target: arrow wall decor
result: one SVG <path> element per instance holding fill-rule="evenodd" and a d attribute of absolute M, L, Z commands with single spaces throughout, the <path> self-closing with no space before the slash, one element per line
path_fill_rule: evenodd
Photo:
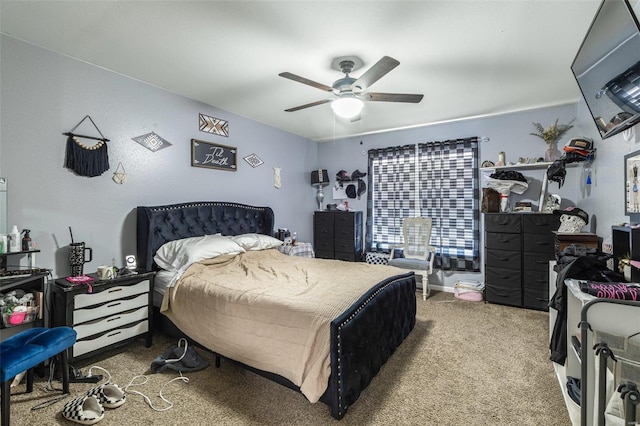
<path fill-rule="evenodd" d="M 215 134 L 221 136 L 228 137 L 229 135 L 228 121 L 206 115 L 199 113 L 199 131 Z"/>

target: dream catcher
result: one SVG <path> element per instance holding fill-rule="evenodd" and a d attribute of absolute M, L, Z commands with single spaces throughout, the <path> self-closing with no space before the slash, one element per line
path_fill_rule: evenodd
<path fill-rule="evenodd" d="M 109 169 L 107 146 L 108 141 L 100 131 L 89 115 L 87 115 L 75 126 L 68 132 L 62 133 L 67 137 L 66 151 L 64 167 L 74 171 L 77 175 L 89 177 L 94 177 L 100 175 Z M 73 133 L 79 126 L 88 118 L 102 138 L 88 136 Z M 89 139 L 99 141 L 92 145 L 83 143 L 80 139 Z"/>

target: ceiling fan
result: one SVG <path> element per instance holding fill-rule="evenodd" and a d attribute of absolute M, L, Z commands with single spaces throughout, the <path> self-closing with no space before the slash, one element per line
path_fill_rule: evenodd
<path fill-rule="evenodd" d="M 411 94 L 367 92 L 368 88 L 377 81 L 400 64 L 397 60 L 388 56 L 384 56 L 357 79 L 349 76 L 354 67 L 355 61 L 348 59 L 340 60 L 339 66 L 345 77 L 338 79 L 330 86 L 287 72 L 280 73 L 279 76 L 293 80 L 334 94 L 336 98 L 324 99 L 284 110 L 288 112 L 292 112 L 307 108 L 332 102 L 332 107 L 335 113 L 346 118 L 358 117 L 363 106 L 363 101 L 418 103 L 423 99 L 423 94 Z"/>

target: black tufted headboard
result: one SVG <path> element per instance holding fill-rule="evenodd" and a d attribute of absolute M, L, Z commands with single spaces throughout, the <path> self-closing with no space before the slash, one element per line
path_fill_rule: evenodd
<path fill-rule="evenodd" d="M 269 207 L 258 207 L 228 202 L 193 202 L 178 204 L 148 207 L 142 206 L 137 207 L 137 255 L 138 265 L 148 270 L 154 270 L 153 256 L 160 247 L 167 242 L 184 238 L 222 233 L 222 235 L 238 235 L 246 233 L 257 233 L 269 235 L 273 235 L 274 219 L 273 210 Z"/>

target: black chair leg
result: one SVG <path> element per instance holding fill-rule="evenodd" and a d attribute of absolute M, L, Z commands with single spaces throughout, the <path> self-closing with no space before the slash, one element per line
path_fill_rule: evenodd
<path fill-rule="evenodd" d="M 60 353 L 61 372 L 63 388 L 63 393 L 68 394 L 69 392 L 69 376 L 68 359 L 67 350 Z"/>
<path fill-rule="evenodd" d="M 2 382 L 1 407 L 2 411 L 1 420 L 1 426 L 10 426 L 10 394 L 11 392 L 10 387 L 12 379 Z"/>
<path fill-rule="evenodd" d="M 26 393 L 31 393 L 33 390 L 34 370 L 31 368 L 27 370 L 26 376 L 27 380 L 26 385 Z"/>

